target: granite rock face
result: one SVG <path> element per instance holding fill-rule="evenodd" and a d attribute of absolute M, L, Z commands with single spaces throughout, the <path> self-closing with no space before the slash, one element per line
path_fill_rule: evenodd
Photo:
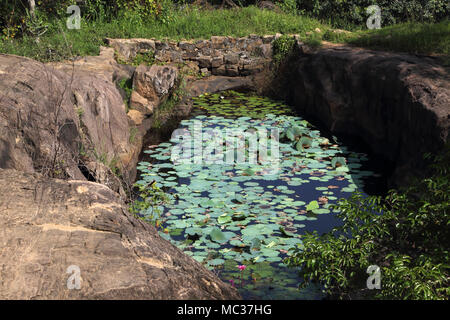
<path fill-rule="evenodd" d="M 175 84 L 178 70 L 170 66 L 139 67 L 135 70 L 115 63 L 113 49 L 102 48 L 100 56 L 82 58 L 67 62 L 44 64 L 26 58 L 9 55 L 0 55 L 0 277 L 0 298 L 5 299 L 240 299 L 238 292 L 194 260 L 160 237 L 154 228 L 131 215 L 122 201 L 124 197 L 123 183 L 111 169 L 112 164 L 121 166 L 123 175 L 136 175 L 136 165 L 146 132 L 151 128 L 152 115 L 132 109 L 127 112 L 116 81 L 125 78 L 134 78 L 136 94 L 142 92 L 141 102 L 155 96 L 155 107 L 166 98 Z M 191 106 L 188 96 L 240 86 L 244 83 L 237 78 L 195 82 L 195 76 L 188 86 L 189 94 L 166 117 L 186 117 Z M 67 280 L 75 275 L 80 270 L 80 289 L 68 289 Z M 131 138 L 131 129 L 135 129 L 135 138 Z"/>
<path fill-rule="evenodd" d="M 345 47 L 328 47 L 318 50 L 308 50 L 301 46 L 298 54 L 287 63 L 279 77 L 278 94 L 295 106 L 300 113 L 315 119 L 335 133 L 341 133 L 360 138 L 364 142 L 377 154 L 381 155 L 394 164 L 395 170 L 391 180 L 392 185 L 405 185 L 410 177 L 423 169 L 422 155 L 427 152 L 437 152 L 448 140 L 448 133 L 450 125 L 450 83 L 449 70 L 440 65 L 437 60 L 433 58 Z"/>
<path fill-rule="evenodd" d="M 220 280 L 203 266 L 160 237 L 152 226 L 133 217 L 116 194 L 104 185 L 86 181 L 49 179 L 37 174 L 30 174 L 13 170 L 0 169 L 0 279 L 0 299 L 240 299 L 237 290 Z M 79 278 L 79 290 L 75 279 Z"/>
<path fill-rule="evenodd" d="M 152 114 L 154 109 L 168 96 L 169 92 L 174 86 L 178 77 L 178 71 L 176 67 L 170 66 L 161 66 L 155 65 L 149 66 L 141 65 L 136 68 L 133 78 L 133 91 L 132 93 L 130 107 L 139 111 L 145 116 L 148 116 Z"/>
<path fill-rule="evenodd" d="M 46 65 L 30 59 L 8 55 L 0 55 L 0 168 L 11 168 L 26 172 L 41 172 L 48 176 L 75 179 L 85 179 L 89 161 L 98 161 L 108 164 L 116 158 L 123 168 L 134 165 L 130 154 L 136 151 L 134 146 L 129 143 L 129 129 L 124 102 L 114 83 L 108 80 L 113 77 L 114 70 L 97 66 L 98 73 L 93 73 L 90 65 L 72 64 L 70 73 L 65 71 L 66 65 Z M 119 191 L 119 186 L 115 181 L 109 185 L 114 191 Z M 89 172 L 95 177 L 96 171 Z M 111 182 L 115 179 L 111 175 Z"/>

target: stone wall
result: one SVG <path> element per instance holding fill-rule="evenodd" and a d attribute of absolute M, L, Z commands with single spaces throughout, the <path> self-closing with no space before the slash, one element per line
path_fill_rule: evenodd
<path fill-rule="evenodd" d="M 258 73 L 271 61 L 272 51 L 271 42 L 280 35 L 268 35 L 264 36 L 250 35 L 251 36 L 238 38 L 221 36 L 214 36 L 209 40 L 178 41 L 179 42 L 150 39 L 106 39 L 106 43 L 116 50 L 118 58 L 124 61 L 131 61 L 137 54 L 150 52 L 153 53 L 157 62 L 170 63 L 195 62 L 204 73 L 207 71 L 214 75 L 227 76 L 246 76 Z"/>

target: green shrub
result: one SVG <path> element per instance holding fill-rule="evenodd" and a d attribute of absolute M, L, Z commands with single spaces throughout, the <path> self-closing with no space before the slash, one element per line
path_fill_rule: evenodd
<path fill-rule="evenodd" d="M 170 0 L 64 0 L 58 1 L 56 5 L 54 0 L 36 0 L 36 12 L 42 24 L 51 22 L 55 24 L 56 20 L 63 21 L 68 17 L 67 12 L 68 7 L 75 4 L 80 7 L 81 15 L 82 19 L 86 21 L 109 22 L 124 14 L 138 16 L 142 19 L 150 20 L 155 19 L 167 23 L 171 21 L 173 14 L 173 2 Z M 0 4 L 0 29 L 3 39 L 11 39 L 26 34 L 30 29 L 30 25 L 36 22 L 31 20 L 28 14 L 28 0 L 15 0 L 13 1 L 2 1 Z"/>
<path fill-rule="evenodd" d="M 297 4 L 297 0 L 283 0 L 278 3 L 278 5 L 282 11 L 289 14 L 296 14 L 298 13 Z"/>
<path fill-rule="evenodd" d="M 273 59 L 275 63 L 279 63 L 282 61 L 292 52 L 295 45 L 295 41 L 294 37 L 287 35 L 282 35 L 282 36 L 272 42 L 272 45 Z"/>
<path fill-rule="evenodd" d="M 381 9 L 382 26 L 408 21 L 423 22 L 437 22 L 446 19 L 450 10 L 450 2 L 446 0 L 399 0 L 395 1 L 387 0 L 298 0 L 298 7 L 301 13 L 309 15 L 326 21 L 337 27 L 348 27 L 355 25 L 365 29 L 365 23 L 368 17 L 366 12 L 366 8 L 371 5 L 378 5 Z"/>
<path fill-rule="evenodd" d="M 124 103 L 126 107 L 126 112 L 130 111 L 129 110 L 129 105 L 132 92 L 132 79 L 130 78 L 122 78 L 118 83 L 119 87 L 124 91 L 125 95 L 124 99 Z"/>
<path fill-rule="evenodd" d="M 303 237 L 303 246 L 293 250 L 286 261 L 290 267 L 300 267 L 300 276 L 305 280 L 300 286 L 306 286 L 310 281 L 320 283 L 328 294 L 334 297 L 346 298 L 355 297 L 393 299 L 448 299 L 450 295 L 449 280 L 449 257 L 448 246 L 450 239 L 450 172 L 448 164 L 450 163 L 450 146 L 447 146 L 446 151 L 435 158 L 429 177 L 419 181 L 403 192 L 391 190 L 386 197 L 374 196 L 365 197 L 358 193 L 346 200 L 340 200 L 336 207 L 340 210 L 338 217 L 343 220 L 343 225 L 326 234 L 309 233 Z M 381 290 L 367 290 L 366 285 L 367 276 L 366 271 L 369 265 L 378 265 L 381 270 Z"/>
<path fill-rule="evenodd" d="M 129 211 L 137 217 L 140 218 L 157 227 L 161 226 L 161 205 L 168 202 L 169 200 L 168 196 L 164 192 L 164 191 L 157 187 L 155 182 L 154 182 L 143 185 L 135 185 L 138 189 L 138 198 L 131 202 L 129 206 Z"/>

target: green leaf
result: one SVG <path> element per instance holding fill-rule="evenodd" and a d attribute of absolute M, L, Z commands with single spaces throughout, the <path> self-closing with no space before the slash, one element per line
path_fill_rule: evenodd
<path fill-rule="evenodd" d="M 215 227 L 216 228 L 213 228 L 209 235 L 210 235 L 211 240 L 220 243 L 222 243 L 227 241 L 227 239 L 225 235 L 219 228 Z"/>
<path fill-rule="evenodd" d="M 317 201 L 315 200 L 311 201 L 306 207 L 306 210 L 309 211 L 311 211 L 319 208 L 319 205 Z"/>

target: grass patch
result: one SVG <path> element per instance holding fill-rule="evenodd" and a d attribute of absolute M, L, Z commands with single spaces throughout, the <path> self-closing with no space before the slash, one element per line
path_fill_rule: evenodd
<path fill-rule="evenodd" d="M 316 28 L 325 29 L 324 25 L 315 19 L 297 15 L 258 9 L 253 6 L 243 8 L 233 9 L 203 10 L 194 7 L 190 7 L 181 11 L 174 12 L 171 23 L 166 23 L 153 19 L 144 20 L 138 16 L 122 15 L 110 22 L 100 21 L 82 21 L 81 30 L 66 30 L 65 21 L 54 20 L 50 22 L 51 28 L 36 42 L 35 38 L 27 36 L 20 39 L 0 40 L 0 52 L 25 56 L 42 61 L 59 61 L 75 56 L 98 55 L 100 46 L 106 37 L 113 38 L 151 38 L 162 39 L 167 38 L 175 40 L 188 39 L 207 39 L 215 35 L 242 37 L 251 34 L 259 35 L 281 33 L 296 33 L 302 35 Z"/>
<path fill-rule="evenodd" d="M 349 33 L 336 33 L 329 30 L 324 34 L 323 39 L 329 41 L 334 42 L 345 43 L 362 47 L 391 51 L 395 51 L 406 52 L 416 54 L 440 54 L 450 56 L 450 22 L 448 20 L 435 24 L 425 23 L 414 23 L 412 22 L 399 24 L 376 30 L 366 30 Z"/>
<path fill-rule="evenodd" d="M 439 23 L 405 23 L 388 26 L 378 30 L 358 30 L 355 25 L 352 32 L 333 32 L 332 28 L 316 19 L 304 16 L 259 9 L 253 6 L 231 9 L 203 10 L 193 6 L 182 10 L 174 11 L 170 23 L 150 18 L 144 19 L 127 11 L 111 21 L 101 19 L 92 21 L 82 20 L 81 30 L 66 30 L 65 20 L 53 20 L 48 23 L 49 30 L 36 41 L 36 37 L 26 36 L 20 39 L 0 40 L 0 52 L 30 57 L 43 62 L 64 60 L 74 56 L 99 55 L 99 45 L 104 45 L 104 38 L 149 38 L 178 40 L 187 39 L 208 39 L 214 35 L 241 37 L 256 34 L 260 35 L 280 33 L 285 34 L 298 34 L 308 44 L 314 47 L 320 46 L 321 40 L 347 44 L 374 49 L 405 52 L 416 54 L 432 54 L 445 55 L 444 60 L 449 61 L 450 51 L 450 24 L 448 19 Z M 154 56 L 137 56 L 133 64 L 154 62 Z M 321 33 L 311 32 L 317 28 L 322 29 Z"/>

